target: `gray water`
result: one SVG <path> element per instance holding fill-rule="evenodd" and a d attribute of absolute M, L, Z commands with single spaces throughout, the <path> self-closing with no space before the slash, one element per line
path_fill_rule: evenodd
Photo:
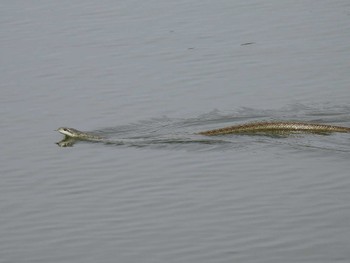
<path fill-rule="evenodd" d="M 0 8 L 1 83 L 1 112 L 0 133 L 2 142 L 0 161 L 0 262 L 244 262 L 350 262 L 350 179 L 349 175 L 350 139 L 349 134 L 274 136 L 243 136 L 233 135 L 205 138 L 195 132 L 251 121 L 274 120 L 300 120 L 350 127 L 350 48 L 350 5 L 348 1 L 253 1 L 181 1 L 3 1 Z M 63 137 L 55 131 L 61 125 L 112 136 L 119 144 L 82 142 L 63 148 L 55 144 Z"/>

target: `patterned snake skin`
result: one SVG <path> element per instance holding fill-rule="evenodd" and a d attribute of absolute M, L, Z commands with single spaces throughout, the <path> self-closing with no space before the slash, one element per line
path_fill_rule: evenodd
<path fill-rule="evenodd" d="M 242 124 L 228 127 L 200 132 L 198 134 L 210 136 L 217 135 L 229 134 L 268 133 L 291 133 L 295 132 L 300 133 L 300 132 L 307 133 L 322 133 L 341 132 L 343 133 L 350 132 L 350 127 L 345 127 L 329 125 L 312 123 L 294 122 L 254 122 L 252 123 Z"/>

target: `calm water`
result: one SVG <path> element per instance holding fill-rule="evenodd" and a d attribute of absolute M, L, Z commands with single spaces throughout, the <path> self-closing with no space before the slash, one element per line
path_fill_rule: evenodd
<path fill-rule="evenodd" d="M 49 1 L 40 3 L 33 1 L 5 1 L 0 8 L 1 84 L 1 112 L 0 133 L 2 140 L 0 163 L 0 262 L 85 262 L 350 262 L 350 228 L 350 138 L 349 134 L 315 135 L 298 135 L 287 137 L 249 136 L 225 136 L 205 138 L 193 134 L 200 131 L 251 121 L 272 120 L 293 120 L 310 121 L 350 127 L 350 48 L 350 4 L 346 1 L 220 1 L 106 1 Z M 121 143 L 113 144 L 80 142 L 71 147 L 62 148 L 54 144 L 63 137 L 53 130 L 65 126 L 112 135 Z"/>

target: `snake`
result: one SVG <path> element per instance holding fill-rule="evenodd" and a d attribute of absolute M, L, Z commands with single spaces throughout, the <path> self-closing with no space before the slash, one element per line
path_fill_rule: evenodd
<path fill-rule="evenodd" d="M 253 122 L 231 126 L 227 127 L 204 131 L 195 134 L 206 136 L 211 136 L 231 134 L 272 134 L 281 133 L 285 134 L 294 133 L 303 133 L 326 134 L 335 132 L 344 133 L 350 133 L 350 127 L 337 126 L 324 124 L 305 122 L 283 121 L 263 121 L 261 122 Z M 65 140 L 75 140 L 98 141 L 103 141 L 107 139 L 102 136 L 95 134 L 91 132 L 85 132 L 72 128 L 65 127 L 61 127 L 56 130 L 65 136 Z"/>

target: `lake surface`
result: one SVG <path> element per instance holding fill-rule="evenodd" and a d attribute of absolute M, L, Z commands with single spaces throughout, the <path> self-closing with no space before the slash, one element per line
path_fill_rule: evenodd
<path fill-rule="evenodd" d="M 5 1 L 0 8 L 1 84 L 1 112 L 0 133 L 2 140 L 0 163 L 0 263 L 31 262 L 202 262 L 350 262 L 350 228 L 350 134 L 274 136 L 248 136 L 232 135 L 213 137 L 198 136 L 197 132 L 253 121 L 274 120 L 298 120 L 350 127 L 350 3 L 344 0 L 334 1 L 197 1 L 70 1 L 38 2 L 31 1 Z M 80 142 L 70 147 L 57 147 L 63 136 L 55 131 L 60 125 L 113 136 L 119 143 L 112 144 Z"/>

